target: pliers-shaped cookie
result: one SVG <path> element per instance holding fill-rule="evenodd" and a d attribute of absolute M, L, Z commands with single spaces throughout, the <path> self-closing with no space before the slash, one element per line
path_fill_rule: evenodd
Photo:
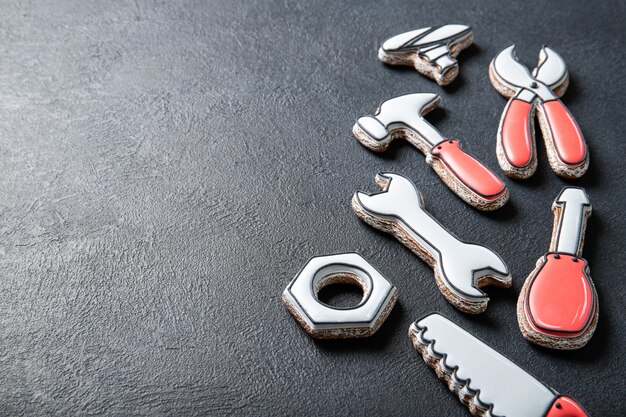
<path fill-rule="evenodd" d="M 539 56 L 539 64 L 531 74 L 525 66 L 518 62 L 515 52 L 515 44 L 500 52 L 490 63 L 489 74 L 492 84 L 500 94 L 510 99 L 502 115 L 497 136 L 497 155 L 500 166 L 507 175 L 514 178 L 529 178 L 535 171 L 537 166 L 536 145 L 534 134 L 534 115 L 536 110 L 544 139 L 550 165 L 552 169 L 557 175 L 568 178 L 579 178 L 586 172 L 589 162 L 589 153 L 580 128 L 568 110 L 559 99 L 564 93 L 569 83 L 569 75 L 563 59 L 553 50 L 545 45 L 541 50 Z"/>

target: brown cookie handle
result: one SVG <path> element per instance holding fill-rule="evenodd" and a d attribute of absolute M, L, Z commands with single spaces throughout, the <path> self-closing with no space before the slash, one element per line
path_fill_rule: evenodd
<path fill-rule="evenodd" d="M 468 188 L 485 199 L 494 199 L 500 196 L 505 192 L 506 188 L 505 184 L 491 171 L 481 163 L 461 149 L 457 140 L 447 140 L 436 145 L 430 151 L 431 157 L 435 158 L 441 161 L 446 171 L 452 176 L 463 184 Z"/>

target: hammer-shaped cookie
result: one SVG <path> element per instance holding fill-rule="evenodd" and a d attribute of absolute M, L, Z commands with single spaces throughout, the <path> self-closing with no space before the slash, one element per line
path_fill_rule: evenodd
<path fill-rule="evenodd" d="M 446 185 L 458 196 L 469 204 L 481 210 L 496 210 L 507 202 L 509 195 L 505 184 L 485 166 L 461 149 L 457 140 L 446 139 L 429 123 L 422 117 L 440 104 L 440 96 L 432 93 L 415 93 L 396 97 L 382 103 L 374 116 L 367 116 L 359 118 L 353 128 L 353 134 L 360 143 L 372 151 L 379 152 L 385 151 L 394 139 L 400 137 L 405 139 L 426 155 L 426 159 Z"/>
<path fill-rule="evenodd" d="M 371 195 L 360 192 L 355 193 L 352 200 L 352 208 L 359 218 L 373 227 L 392 234 L 434 269 L 437 286 L 447 300 L 461 311 L 474 314 L 482 312 L 486 309 L 489 298 L 478 288 L 489 285 L 501 287 L 511 287 L 512 281 L 508 268 L 498 255 L 484 246 L 462 242 L 448 231 L 424 209 L 424 204 L 421 194 L 410 180 L 400 175 L 391 173 L 381 173 L 376 176 L 376 181 L 383 192 Z"/>
<path fill-rule="evenodd" d="M 464 25 L 450 24 L 440 26 L 423 28 L 403 33 L 387 39 L 379 49 L 378 56 L 382 62 L 393 65 L 405 65 L 412 66 L 420 73 L 435 80 L 438 84 L 443 86 L 449 84 L 456 78 L 459 68 L 456 58 L 459 52 L 472 44 L 473 36 L 471 28 Z"/>

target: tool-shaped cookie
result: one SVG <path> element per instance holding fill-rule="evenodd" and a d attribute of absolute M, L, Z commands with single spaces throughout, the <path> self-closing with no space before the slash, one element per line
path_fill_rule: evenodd
<path fill-rule="evenodd" d="M 456 58 L 460 51 L 471 45 L 473 40 L 473 34 L 471 28 L 464 25 L 451 24 L 439 26 L 423 28 L 403 33 L 387 39 L 379 49 L 378 58 L 387 64 L 412 66 L 420 73 L 435 80 L 439 85 L 446 85 L 450 83 L 456 78 L 459 68 Z"/>
<path fill-rule="evenodd" d="M 404 138 L 426 155 L 426 160 L 450 189 L 462 199 L 471 205 L 482 210 L 494 210 L 505 204 L 509 196 L 508 191 L 504 183 L 486 167 L 461 149 L 457 140 L 446 139 L 430 124 L 422 117 L 440 104 L 440 96 L 432 93 L 414 93 L 393 98 L 382 103 L 374 116 L 367 116 L 359 118 L 353 128 L 353 134 L 360 143 L 369 149 L 379 153 L 385 151 L 396 137 Z"/>
<path fill-rule="evenodd" d="M 287 308 L 306 331 L 314 338 L 327 339 L 365 337 L 373 335 L 387 318 L 397 299 L 397 289 L 368 262 L 356 252 L 316 257 L 309 260 L 302 270 L 297 274 L 284 291 L 282 298 Z M 363 298 L 357 306 L 346 308 L 336 308 L 323 303 L 318 298 L 319 291 L 326 286 L 334 283 L 344 283 L 358 285 L 363 290 Z"/>
<path fill-rule="evenodd" d="M 425 361 L 469 409 L 473 416 L 540 417 L 586 417 L 587 415 L 580 405 L 570 398 L 559 394 L 533 377 L 507 358 L 448 319 L 438 314 L 432 314 L 410 325 L 409 334 L 415 348 L 422 356 Z"/>
<path fill-rule="evenodd" d="M 508 268 L 498 255 L 484 246 L 462 242 L 450 233 L 425 210 L 422 196 L 411 181 L 401 175 L 390 173 L 381 173 L 376 176 L 376 181 L 383 192 L 371 195 L 360 192 L 355 193 L 352 200 L 352 208 L 359 218 L 373 227 L 392 234 L 434 269 L 435 279 L 439 289 L 447 300 L 461 311 L 474 314 L 482 312 L 486 309 L 489 297 L 478 288 L 489 285 L 504 287 L 511 287 L 512 281 Z"/>
<path fill-rule="evenodd" d="M 532 342 L 546 347 L 558 349 L 576 349 L 585 345 L 594 333 L 598 319 L 598 303 L 596 290 L 590 277 L 588 263 L 581 257 L 587 218 L 591 215 L 592 208 L 584 189 L 566 186 L 561 192 L 552 205 L 554 220 L 552 237 L 549 252 L 538 260 L 535 268 L 524 283 L 517 305 L 517 315 L 520 328 L 525 338 Z"/>
<path fill-rule="evenodd" d="M 589 154 L 582 132 L 571 114 L 559 99 L 565 92 L 569 83 L 569 75 L 563 59 L 551 48 L 544 46 L 540 52 L 538 65 L 531 74 L 525 66 L 518 62 L 514 44 L 501 52 L 490 62 L 489 75 L 494 88 L 502 95 L 510 99 L 502 114 L 497 136 L 497 155 L 500 166 L 508 176 L 521 179 L 529 177 L 535 172 L 537 164 L 536 145 L 534 130 L 534 117 L 536 109 L 551 169 L 558 175 L 567 178 L 579 178 L 586 172 L 589 162 Z"/>

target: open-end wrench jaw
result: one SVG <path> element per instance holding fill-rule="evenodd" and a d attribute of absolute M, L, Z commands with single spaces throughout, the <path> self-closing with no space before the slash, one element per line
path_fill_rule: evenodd
<path fill-rule="evenodd" d="M 368 211 L 382 215 L 388 216 L 392 216 L 399 211 L 395 208 L 390 210 L 389 200 L 393 200 L 402 201 L 402 205 L 409 208 L 414 207 L 424 208 L 424 203 L 422 195 L 414 186 L 403 177 L 392 173 L 378 173 L 375 178 L 375 181 L 381 191 L 376 193 L 369 194 L 357 191 L 355 196 L 363 207 Z"/>
<path fill-rule="evenodd" d="M 475 314 L 485 310 L 489 298 L 479 287 L 490 285 L 505 287 L 511 287 L 510 272 L 500 257 L 494 252 L 483 246 L 460 241 L 426 211 L 422 195 L 412 182 L 401 175 L 390 173 L 379 173 L 375 179 L 382 192 L 371 194 L 356 192 L 353 197 L 352 208 L 360 219 L 378 229 L 392 234 L 431 266 L 435 272 L 435 279 L 440 290 L 450 302 L 462 311 Z"/>

